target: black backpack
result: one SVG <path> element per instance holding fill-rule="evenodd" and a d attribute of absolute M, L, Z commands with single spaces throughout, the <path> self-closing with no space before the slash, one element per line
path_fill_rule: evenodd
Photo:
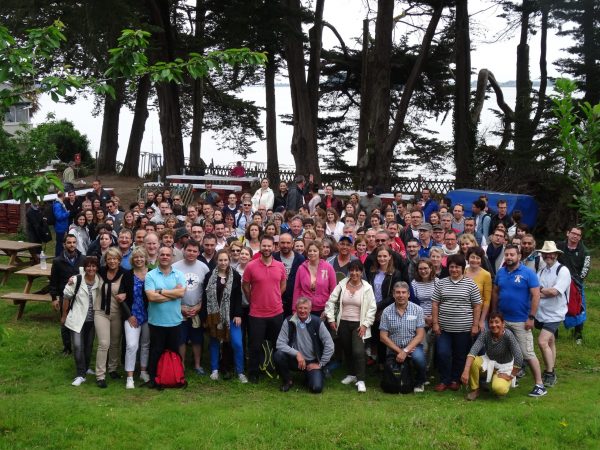
<path fill-rule="evenodd" d="M 395 361 L 391 362 L 386 362 L 381 382 L 381 387 L 384 392 L 394 394 L 400 393 L 405 394 L 412 393 L 414 386 L 411 367 L 409 361 L 405 360 L 403 364 L 399 364 Z"/>

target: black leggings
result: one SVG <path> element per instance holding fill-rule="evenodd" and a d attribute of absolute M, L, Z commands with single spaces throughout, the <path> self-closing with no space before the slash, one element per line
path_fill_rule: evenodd
<path fill-rule="evenodd" d="M 276 347 L 276 343 L 283 321 L 283 313 L 276 316 L 268 318 L 258 318 L 249 316 L 249 335 L 250 355 L 248 371 L 250 375 L 258 375 L 260 362 L 261 358 L 262 344 L 265 339 L 270 341 L 273 351 Z"/>

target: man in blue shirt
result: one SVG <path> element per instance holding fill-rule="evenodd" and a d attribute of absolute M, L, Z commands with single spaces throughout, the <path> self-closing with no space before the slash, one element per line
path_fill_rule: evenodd
<path fill-rule="evenodd" d="M 425 222 L 426 221 L 427 223 L 432 212 L 440 210 L 438 204 L 431 197 L 430 189 L 426 187 L 422 189 L 421 203 L 422 202 L 421 210 L 423 213 Z"/>
<path fill-rule="evenodd" d="M 180 335 L 180 329 L 183 318 L 181 312 L 181 300 L 185 292 L 185 278 L 183 273 L 178 270 L 172 268 L 173 250 L 169 247 L 160 247 L 158 258 L 158 267 L 148 272 L 145 279 L 145 289 L 148 300 L 148 320 L 150 332 L 150 353 L 148 370 L 151 381 L 151 386 L 155 386 L 155 379 L 158 362 L 163 351 L 167 348 L 178 354 Z"/>
<path fill-rule="evenodd" d="M 539 280 L 535 272 L 520 262 L 520 251 L 517 245 L 509 244 L 504 248 L 504 259 L 505 267 L 500 268 L 495 276 L 492 294 L 492 311 L 501 311 L 506 321 L 506 327 L 512 331 L 519 343 L 523 356 L 531 368 L 535 379 L 535 386 L 528 396 L 541 397 L 547 393 L 542 381 L 540 365 L 534 350 L 532 329 L 540 298 Z"/>

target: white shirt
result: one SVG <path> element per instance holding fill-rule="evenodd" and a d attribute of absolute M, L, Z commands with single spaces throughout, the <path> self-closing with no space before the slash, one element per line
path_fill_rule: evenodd
<path fill-rule="evenodd" d="M 554 297 L 545 297 L 541 296 L 538 308 L 535 317 L 541 323 L 560 322 L 564 320 L 568 308 L 567 304 L 569 291 L 571 282 L 571 276 L 567 267 L 556 262 L 550 267 L 546 266 L 538 271 L 538 276 L 541 288 L 555 288 L 560 294 Z"/>

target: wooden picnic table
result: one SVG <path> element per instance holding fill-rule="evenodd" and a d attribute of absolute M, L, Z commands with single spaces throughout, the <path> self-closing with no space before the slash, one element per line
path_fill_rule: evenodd
<path fill-rule="evenodd" d="M 19 255 L 19 252 L 29 251 L 31 257 L 31 261 L 37 261 L 37 250 L 41 250 L 41 244 L 20 241 L 0 240 L 0 250 L 10 258 L 7 264 L 0 264 L 0 272 L 3 272 L 3 276 L 0 285 L 4 285 L 7 280 L 10 273 L 25 265 L 30 263 L 23 261 Z"/>
<path fill-rule="evenodd" d="M 16 317 L 17 321 L 22 318 L 26 304 L 29 301 L 46 302 L 51 303 L 52 300 L 50 294 L 43 292 L 48 289 L 43 289 L 39 292 L 35 293 L 30 293 L 34 282 L 37 278 L 44 277 L 49 279 L 51 273 L 52 263 L 47 263 L 47 269 L 42 269 L 40 264 L 25 268 L 16 272 L 17 275 L 25 275 L 27 279 L 23 292 L 13 292 L 2 295 L 2 299 L 13 301 L 14 304 L 19 306 Z"/>
<path fill-rule="evenodd" d="M 261 181 L 258 177 L 238 177 L 228 176 L 206 175 L 169 175 L 165 178 L 170 182 L 188 182 L 192 183 L 197 182 L 218 182 L 230 184 L 241 184 L 246 183 L 248 184 Z"/>

